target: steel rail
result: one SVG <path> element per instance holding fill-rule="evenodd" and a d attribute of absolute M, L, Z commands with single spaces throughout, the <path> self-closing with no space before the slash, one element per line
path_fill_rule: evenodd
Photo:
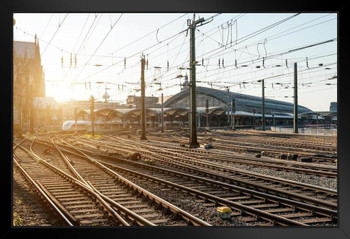
<path fill-rule="evenodd" d="M 83 182 L 96 192 L 96 193 L 106 201 L 117 209 L 120 213 L 125 214 L 131 218 L 131 219 L 136 221 L 139 225 L 148 226 L 156 226 L 156 225 L 148 220 L 137 214 L 106 196 L 101 193 L 89 182 L 84 179 L 71 164 L 72 163 L 68 162 L 67 163 L 71 169 L 81 180 Z M 53 140 L 51 140 L 51 142 L 59 152 L 61 156 L 64 160 L 68 160 L 68 157 L 63 154 L 59 147 L 55 144 Z"/>
<path fill-rule="evenodd" d="M 158 140 L 157 143 L 143 142 L 148 145 L 153 145 L 158 144 L 158 146 L 163 145 L 167 152 L 171 152 L 175 154 L 181 154 L 182 157 L 186 157 L 199 159 L 200 158 L 204 158 L 208 161 L 211 161 L 223 163 L 223 162 L 227 163 L 248 165 L 252 165 L 266 168 L 270 168 L 292 172 L 300 173 L 300 172 L 312 175 L 324 176 L 333 178 L 337 177 L 337 168 L 328 168 L 321 167 L 321 169 L 327 169 L 325 170 L 320 170 L 314 169 L 309 165 L 298 165 L 298 167 L 287 161 L 273 161 L 270 159 L 265 159 L 253 157 L 243 156 L 232 156 L 232 153 L 226 153 L 213 149 L 210 150 L 210 153 L 206 152 L 201 152 L 201 150 L 191 151 L 193 150 L 185 151 L 180 148 L 163 144 Z M 217 157 L 220 155 L 221 157 Z"/>
<path fill-rule="evenodd" d="M 170 203 L 159 197 L 149 192 L 122 176 L 105 166 L 90 156 L 86 154 L 76 147 L 66 142 L 69 145 L 77 151 L 87 159 L 107 172 L 111 175 L 115 177 L 122 182 L 145 196 L 149 198 L 155 202 L 164 206 L 164 208 L 168 208 L 170 210 L 174 213 L 177 213 L 185 219 L 189 223 L 193 223 L 193 225 L 200 226 L 211 226 L 210 224 L 194 216 Z"/>
<path fill-rule="evenodd" d="M 145 226 L 156 226 L 156 225 L 148 220 L 137 214 L 106 196 L 102 194 L 89 182 L 84 179 L 71 164 L 69 158 L 63 154 L 59 148 L 54 142 L 52 139 L 50 139 L 52 144 L 53 144 L 60 154 L 60 155 L 65 162 L 69 167 L 73 174 L 78 177 L 81 182 L 79 182 L 84 184 L 84 187 L 88 187 L 89 189 L 94 191 L 100 200 L 103 201 L 106 207 L 115 214 L 116 217 L 126 226 L 131 226 L 127 222 L 106 203 L 107 202 L 113 206 L 115 207 L 118 212 L 126 215 L 131 219 L 140 225 Z"/>
<path fill-rule="evenodd" d="M 262 210 L 253 208 L 234 202 L 212 195 L 193 189 L 188 188 L 184 186 L 173 183 L 154 177 L 130 170 L 123 168 L 121 169 L 135 175 L 138 175 L 153 181 L 157 181 L 163 184 L 167 184 L 181 189 L 182 190 L 186 190 L 190 192 L 210 199 L 214 201 L 215 203 L 220 202 L 223 204 L 233 206 L 231 207 L 237 208 L 237 205 L 243 206 L 238 209 L 246 211 L 249 208 L 253 209 L 249 212 L 256 214 L 257 216 L 257 212 Z M 240 187 L 224 183 L 218 182 L 220 185 L 230 188 L 238 190 L 242 189 L 248 193 L 255 193 L 255 194 L 263 197 L 267 197 L 272 200 L 278 200 L 284 203 L 293 205 L 301 208 L 305 210 L 306 209 L 313 211 L 314 210 L 327 215 L 331 215 L 331 217 L 337 217 L 337 212 L 332 210 L 311 205 L 310 205 L 292 200 L 286 199 L 281 198 L 276 196 L 270 195 L 264 193 L 258 192 Z M 214 182 L 214 181 L 207 179 L 186 174 L 182 173 L 179 173 L 175 171 L 169 170 L 171 172 L 177 173 L 180 175 L 187 176 L 199 179 L 205 179 L 202 181 L 210 182 Z M 269 213 L 262 211 L 259 215 L 263 217 L 268 215 Z M 286 219 L 290 221 L 285 223 L 289 223 L 292 221 L 294 220 Z M 117 166 L 113 165 L 113 167 L 122 168 Z M 122 161 L 127 162 L 127 159 Z M 278 220 L 275 217 L 274 220 Z M 300 222 L 295 222 L 298 224 Z M 306 223 L 302 225 L 307 225 Z M 277 215 L 271 214 L 275 216 Z M 285 225 L 291 225 L 287 224 Z"/>
<path fill-rule="evenodd" d="M 202 165 L 215 168 L 221 171 L 224 171 L 233 173 L 238 174 L 236 173 L 247 175 L 264 179 L 276 181 L 276 177 L 271 176 L 253 172 L 228 166 L 222 167 L 222 165 L 215 163 L 211 163 L 207 162 L 204 160 L 197 159 L 198 163 L 195 165 Z M 337 194 L 336 190 L 332 190 L 327 188 L 307 184 L 281 178 L 278 178 L 278 181 L 282 183 L 290 184 L 294 186 L 304 187 L 313 190 L 315 190 L 331 194 Z M 128 140 L 120 138 L 120 140 L 128 141 L 130 146 L 131 143 L 136 143 L 142 146 L 144 144 L 137 142 L 133 142 L 130 140 Z M 156 153 L 150 151 L 146 149 L 141 149 L 145 152 L 155 156 L 157 156 Z M 159 153 L 159 151 L 165 151 L 166 154 L 169 153 L 164 150 L 160 148 L 154 147 L 150 147 L 154 149 Z M 183 165 L 188 165 L 186 160 L 182 160 L 181 158 L 177 158 L 177 162 L 181 161 L 185 164 Z M 190 163 L 191 163 L 195 164 L 196 162 L 191 161 Z M 173 161 L 173 159 L 165 157 L 168 159 Z M 106 144 L 106 141 L 102 143 Z M 140 148 L 137 149 L 141 150 Z"/>
<path fill-rule="evenodd" d="M 123 180 L 127 181 L 128 185 L 134 187 L 136 186 L 136 189 L 144 195 L 150 198 L 156 202 L 159 203 L 159 202 L 167 209 L 174 212 L 175 213 L 179 213 L 188 223 L 199 226 L 211 226 L 210 224 L 203 221 L 197 218 L 177 207 L 152 194 L 148 192 L 148 193 L 143 189 L 142 188 L 135 185 L 131 182 L 130 182 L 126 179 Z M 124 207 L 122 206 L 111 199 L 103 195 L 101 195 L 104 199 L 116 207 Z M 47 142 L 45 141 L 45 145 L 49 146 L 46 144 Z M 131 211 L 129 211 L 129 213 L 134 213 Z M 81 157 L 81 154 L 77 156 Z M 91 162 L 94 163 L 96 162 Z"/>
<path fill-rule="evenodd" d="M 188 149 L 188 152 L 181 152 L 190 155 L 200 154 L 201 155 L 214 156 L 221 155 L 229 159 L 224 159 L 216 157 L 212 159 L 225 162 L 240 163 L 251 164 L 247 160 L 251 161 L 255 163 L 256 162 L 263 164 L 263 163 L 267 163 L 279 165 L 291 165 L 292 169 L 299 170 L 304 170 L 304 168 L 308 170 L 320 170 L 315 172 L 325 173 L 329 173 L 331 176 L 336 175 L 337 167 L 333 166 L 326 166 L 313 163 L 307 163 L 295 161 L 290 161 L 278 159 L 270 159 L 258 158 L 249 155 L 235 154 L 231 151 L 227 151 L 217 150 L 215 148 L 208 151 L 209 150 L 204 151 L 200 150 Z M 154 144 L 163 145 L 170 151 L 174 151 L 178 152 L 184 149 L 175 143 L 170 143 L 158 140 L 154 137 L 148 136 L 153 141 L 144 143 L 149 144 Z M 286 166 L 286 168 L 291 168 L 287 166 Z M 271 167 L 276 167 L 272 165 Z"/>
<path fill-rule="evenodd" d="M 69 175 L 60 169 L 51 164 L 47 162 L 43 159 L 41 158 L 33 152 L 27 149 L 20 145 L 17 145 L 31 156 L 36 159 L 37 162 L 42 164 L 67 180 L 73 183 L 81 188 L 88 193 L 94 196 L 101 204 L 110 214 L 113 217 L 124 226 L 129 226 L 129 224 L 116 212 L 93 190 L 88 186 L 70 175 Z M 31 149 L 33 144 L 33 142 L 30 147 Z"/>
<path fill-rule="evenodd" d="M 276 189 L 269 187 L 246 181 L 247 180 L 241 180 L 228 176 L 216 173 L 214 174 L 207 171 L 201 170 L 185 163 L 181 163 L 168 158 L 165 162 L 171 165 L 176 167 L 180 167 L 186 170 L 190 170 L 201 173 L 208 176 L 212 178 L 220 178 L 225 181 L 238 182 L 245 185 L 249 185 L 254 188 L 262 188 L 266 192 L 272 192 L 277 193 L 280 195 L 286 196 L 290 198 L 294 198 L 301 199 L 307 202 L 310 202 L 333 209 L 337 208 L 336 204 L 331 203 L 306 196 L 303 196 L 299 194 L 290 192 L 283 190 Z M 287 181 L 287 183 L 292 183 L 292 185 L 300 187 L 305 187 L 314 190 L 332 194 L 336 194 L 336 192 L 332 190 L 320 187 L 296 182 L 288 180 L 283 180 L 278 178 L 279 181 Z M 276 178 L 268 176 L 262 175 L 271 180 L 276 180 Z M 150 154 L 153 155 L 154 153 L 147 151 Z M 156 159 L 161 161 L 165 159 Z M 120 151 L 121 149 L 119 146 L 118 150 Z M 140 150 L 140 148 L 137 149 Z"/>
<path fill-rule="evenodd" d="M 308 188 L 308 189 L 322 192 L 333 195 L 337 195 L 337 194 L 336 190 L 334 190 L 326 188 L 308 184 L 298 182 L 286 179 L 280 178 L 278 178 L 278 181 L 284 183 L 294 185 L 292 186 L 303 187 Z M 246 175 L 250 175 L 256 177 L 260 177 L 264 179 L 271 180 L 276 180 L 276 177 L 261 174 L 244 170 L 239 169 L 235 169 L 234 171 L 233 169 L 233 173 L 237 172 L 242 174 L 243 173 Z M 111 148 L 111 149 L 120 151 L 126 153 L 127 153 L 131 151 L 136 149 L 132 147 L 132 150 L 123 150 L 123 149 L 119 147 L 117 148 Z M 146 149 L 142 149 L 138 148 L 137 150 L 144 150 L 142 151 L 148 153 L 152 155 L 156 154 Z M 81 149 L 87 152 L 90 154 L 96 154 L 96 152 L 92 152 L 85 149 Z M 86 142 L 87 143 L 92 143 L 88 141 L 85 141 L 85 146 L 87 146 Z M 158 148 L 154 148 L 157 150 L 164 151 L 164 150 Z M 232 168 L 233 167 L 229 168 L 229 172 L 232 172 Z M 221 165 L 215 165 L 214 163 L 214 166 L 218 166 L 221 170 L 220 166 L 223 166 Z M 111 147 L 115 147 L 117 145 L 111 145 Z M 207 164 L 207 162 L 203 162 L 203 164 Z M 108 144 L 104 141 L 103 144 Z M 225 169 L 223 169 L 220 171 L 225 171 Z M 177 161 L 176 164 L 180 164 Z M 102 142 L 97 142 L 101 144 Z M 131 147 L 130 145 L 127 147 Z M 186 164 L 182 164 L 185 165 L 186 167 Z M 116 142 L 119 143 L 121 142 Z"/>
<path fill-rule="evenodd" d="M 136 162 L 123 159 L 119 159 L 117 160 L 127 164 L 135 165 L 138 167 L 146 168 L 147 169 L 170 173 L 183 177 L 195 179 L 199 181 L 206 182 L 212 184 L 218 185 L 222 187 L 240 191 L 253 195 L 261 196 L 262 197 L 288 204 L 305 209 L 311 210 L 315 212 L 318 212 L 330 215 L 333 217 L 337 217 L 337 211 L 335 210 L 325 208 L 316 206 L 293 200 L 269 194 L 238 186 L 227 183 L 214 180 L 206 178 L 185 173 L 163 168 L 151 165 L 148 165 Z M 104 162 L 101 162 L 102 164 L 121 169 L 130 172 L 128 173 L 133 173 L 134 171 L 112 164 Z M 153 180 L 157 177 L 150 176 L 146 176 Z"/>
<path fill-rule="evenodd" d="M 323 213 L 332 215 L 332 217 L 336 217 L 336 211 L 335 211 L 328 209 L 322 208 L 315 206 L 309 205 L 310 206 L 312 206 L 308 209 L 313 210 Z M 300 202 L 297 202 L 298 205 L 295 206 L 299 207 L 304 208 L 304 209 L 308 207 L 309 206 L 308 205 Z M 234 186 L 230 188 L 240 189 L 239 188 L 241 187 L 228 184 L 226 186 L 225 183 L 222 183 L 222 185 L 224 185 L 227 187 Z M 279 198 L 277 196 L 269 195 L 271 200 L 275 200 Z M 287 199 L 283 199 L 285 200 L 284 203 L 289 203 L 289 204 L 293 202 L 293 200 Z M 260 196 L 266 196 L 266 194 L 261 192 L 257 192 L 260 193 Z M 248 193 L 253 191 L 254 190 L 246 189 L 245 189 Z M 213 201 L 217 201 L 214 195 Z M 186 176 L 186 174 L 184 173 L 178 173 Z M 203 179 L 201 177 L 195 176 L 193 177 L 198 177 L 199 179 Z M 211 180 L 203 178 L 206 180 L 209 180 L 206 182 L 210 182 Z M 157 180 L 157 178 L 152 178 L 152 180 Z M 146 166 L 149 167 L 155 167 L 153 166 Z M 222 203 L 225 203 L 225 201 L 222 201 Z"/>
<path fill-rule="evenodd" d="M 63 208 L 59 208 L 53 201 L 42 189 L 39 185 L 39 184 L 34 181 L 31 177 L 21 166 L 18 162 L 19 160 L 17 156 L 13 154 L 13 162 L 15 165 L 34 188 L 35 190 L 48 204 L 59 217 L 62 218 L 65 223 L 69 226 L 73 226 L 78 225 L 77 219 L 71 216 L 71 214 L 67 214 L 65 210 Z"/>
<path fill-rule="evenodd" d="M 272 150 L 265 148 L 267 147 L 263 148 L 256 146 L 245 146 L 241 144 L 242 145 L 226 145 L 218 143 L 216 146 L 217 149 L 221 149 L 236 152 L 240 152 L 241 151 L 246 152 L 259 153 L 263 150 L 266 154 L 270 153 L 270 155 L 272 155 L 277 156 L 282 154 L 286 152 L 285 151 L 276 149 L 277 150 Z M 313 152 L 302 152 L 297 150 L 299 149 L 295 149 L 289 152 L 296 154 L 300 156 L 307 157 L 311 157 L 311 156 L 316 160 L 320 161 L 321 160 L 326 160 L 327 162 L 331 161 L 332 163 L 335 158 L 330 158 L 325 155 L 320 154 L 320 156 L 317 156 L 317 153 Z M 182 136 L 180 136 L 184 139 L 176 139 L 176 142 L 181 143 L 187 143 L 186 138 Z"/>
<path fill-rule="evenodd" d="M 264 219 L 268 221 L 274 221 L 278 224 L 281 224 L 287 226 L 309 226 L 306 224 L 302 223 L 285 218 L 284 217 L 269 213 L 235 202 L 213 195 L 194 189 L 184 186 L 171 182 L 155 177 L 150 176 L 145 174 L 129 170 L 122 168 L 126 171 L 135 175 L 142 176 L 143 178 L 147 178 L 153 181 L 157 181 L 157 182 L 177 188 L 191 193 L 211 200 L 216 203 L 219 202 L 223 204 L 223 205 L 227 205 L 239 210 L 251 213 L 251 214 L 258 215 Z"/>

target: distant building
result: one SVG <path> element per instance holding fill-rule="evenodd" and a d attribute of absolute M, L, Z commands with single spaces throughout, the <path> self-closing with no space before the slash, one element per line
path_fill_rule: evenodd
<path fill-rule="evenodd" d="M 209 102 L 209 107 L 221 107 L 224 109 L 229 109 L 229 106 L 234 99 L 235 101 L 236 111 L 241 111 L 255 113 L 262 113 L 262 101 L 261 97 L 242 94 L 234 92 L 229 92 L 225 90 L 220 90 L 204 87 L 196 86 L 196 101 L 197 107 L 206 107 L 206 100 L 210 101 Z M 265 114 L 274 113 L 287 113 L 292 114 L 294 108 L 293 104 L 288 102 L 265 98 Z M 164 103 L 164 107 L 182 108 L 189 106 L 189 88 L 187 88 L 174 95 L 170 98 Z M 301 113 L 311 110 L 298 104 L 298 111 Z"/>
<path fill-rule="evenodd" d="M 197 124 L 198 127 L 205 125 L 207 120 L 208 120 L 208 126 L 229 126 L 234 121 L 235 128 L 237 125 L 251 126 L 255 127 L 262 124 L 262 98 L 260 97 L 221 90 L 204 87 L 196 87 Z M 265 98 L 265 119 L 266 125 L 292 125 L 293 121 L 293 112 L 294 106 L 292 103 Z M 172 121 L 184 121 L 183 126 L 187 120 L 188 122 L 189 102 L 189 94 L 190 88 L 188 87 L 183 89 L 178 93 L 174 95 L 164 103 L 165 113 L 165 119 Z M 299 113 L 307 112 L 311 112 L 311 110 L 298 104 L 298 109 Z M 206 111 L 206 105 L 208 101 L 208 114 Z M 234 119 L 231 115 L 231 111 L 234 111 Z M 235 108 L 231 107 L 233 102 L 235 103 Z"/>
<path fill-rule="evenodd" d="M 41 62 L 39 43 L 36 37 L 34 42 L 13 41 L 13 119 L 14 129 L 18 127 L 22 129 L 30 125 L 31 113 L 32 107 L 31 101 L 36 97 L 45 97 L 45 81 L 43 68 Z"/>
<path fill-rule="evenodd" d="M 183 84 L 181 86 L 181 91 L 183 91 L 187 89 L 189 89 L 190 83 L 188 80 L 188 76 L 187 75 L 183 78 L 185 78 L 185 80 Z"/>
<path fill-rule="evenodd" d="M 331 102 L 330 105 L 330 111 L 333 112 L 337 112 L 337 102 Z"/>
<path fill-rule="evenodd" d="M 53 97 L 36 97 L 33 99 L 34 113 L 34 128 L 37 129 L 47 125 L 52 125 L 61 124 L 62 116 L 62 110 L 60 106 Z"/>
<path fill-rule="evenodd" d="M 127 98 L 127 103 L 128 107 L 141 108 L 141 97 L 139 96 L 133 96 L 129 95 Z M 147 108 L 158 107 L 160 106 L 159 101 L 159 97 L 150 96 L 146 96 L 145 99 L 145 105 Z"/>
<path fill-rule="evenodd" d="M 80 101 L 70 100 L 72 101 L 68 101 L 60 103 L 60 105 L 62 113 L 62 122 L 66 121 L 67 120 L 74 120 L 75 118 L 74 112 L 76 108 L 77 112 L 78 112 L 84 109 L 89 110 L 91 106 L 91 102 L 89 101 Z M 127 107 L 116 102 L 103 102 L 97 101 L 94 103 L 94 107 L 96 110 L 103 109 L 104 109 L 126 108 Z"/>

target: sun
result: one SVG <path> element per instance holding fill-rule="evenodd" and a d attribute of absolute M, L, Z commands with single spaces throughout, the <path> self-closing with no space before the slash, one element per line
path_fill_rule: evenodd
<path fill-rule="evenodd" d="M 74 99 L 80 95 L 78 91 L 73 92 L 73 90 L 62 86 L 56 86 L 54 87 L 47 87 L 47 91 L 46 92 L 47 96 L 52 97 L 56 100 L 56 102 L 60 103 Z"/>

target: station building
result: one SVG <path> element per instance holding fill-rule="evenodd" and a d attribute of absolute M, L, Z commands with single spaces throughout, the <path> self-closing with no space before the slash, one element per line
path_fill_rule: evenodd
<path fill-rule="evenodd" d="M 232 126 L 232 119 L 236 128 L 244 128 L 248 127 L 255 128 L 261 126 L 262 120 L 262 98 L 260 97 L 204 87 L 196 87 L 197 111 L 197 127 L 221 127 Z M 165 129 L 188 128 L 189 111 L 189 87 L 183 87 L 181 91 L 166 100 L 163 105 L 163 111 Z M 118 128 L 139 128 L 141 119 L 140 115 L 141 111 L 140 107 L 126 108 L 110 108 L 105 108 L 95 109 L 94 113 L 96 122 L 104 122 L 110 129 L 114 125 Z M 265 99 L 265 115 L 266 125 L 293 125 L 293 104 L 287 102 L 270 99 Z M 161 105 L 154 105 L 155 101 L 150 101 L 146 106 L 146 123 L 148 128 L 153 128 L 160 127 L 162 111 Z M 90 120 L 90 108 L 78 110 L 78 120 Z M 299 114 L 312 111 L 305 107 L 298 105 Z"/>
<path fill-rule="evenodd" d="M 198 126 L 206 126 L 206 118 L 208 114 L 209 126 L 226 126 L 231 125 L 232 118 L 235 121 L 234 126 L 257 126 L 261 124 L 262 112 L 262 99 L 261 97 L 220 90 L 204 87 L 196 87 L 196 104 L 198 108 Z M 292 103 L 265 98 L 265 117 L 267 125 L 277 124 L 288 125 L 292 124 L 294 107 Z M 172 109 L 171 112 L 174 119 L 179 117 L 180 114 L 184 116 L 183 111 L 188 111 L 189 99 L 189 88 L 187 87 L 166 101 L 164 107 Z M 298 105 L 298 113 L 311 112 L 311 110 L 305 107 Z M 232 114 L 234 117 L 230 117 Z"/>

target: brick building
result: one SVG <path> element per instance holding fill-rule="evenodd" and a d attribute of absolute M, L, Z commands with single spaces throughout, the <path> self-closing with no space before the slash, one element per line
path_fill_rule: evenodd
<path fill-rule="evenodd" d="M 19 129 L 28 130 L 32 124 L 29 122 L 34 122 L 33 106 L 33 99 L 36 97 L 45 97 L 45 83 L 43 67 L 42 68 L 39 43 L 36 37 L 34 42 L 13 41 L 13 120 L 14 130 Z"/>

